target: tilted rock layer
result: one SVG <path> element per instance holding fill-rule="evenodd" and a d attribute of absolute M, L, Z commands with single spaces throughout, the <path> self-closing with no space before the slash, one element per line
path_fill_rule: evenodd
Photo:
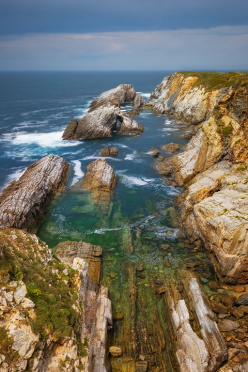
<path fill-rule="evenodd" d="M 29 230 L 36 227 L 37 223 L 43 215 L 46 204 L 55 194 L 63 190 L 67 181 L 69 170 L 69 164 L 62 158 L 55 155 L 49 155 L 30 165 L 19 180 L 11 182 L 2 192 L 0 196 L 0 228 L 4 229 L 11 227 Z"/>
<path fill-rule="evenodd" d="M 164 113 L 171 113 L 177 118 L 191 124 L 200 124 L 198 131 L 187 146 L 184 152 L 167 159 L 159 165 L 161 169 L 171 169 L 178 184 L 189 186 L 184 196 L 182 220 L 187 234 L 193 240 L 200 237 L 209 253 L 217 273 L 224 281 L 244 283 L 248 281 L 248 224 L 247 199 L 248 133 L 248 75 L 244 73 L 231 73 L 225 74 L 213 73 L 186 73 L 175 73 L 170 77 L 166 77 L 152 94 L 150 102 L 154 111 Z"/>

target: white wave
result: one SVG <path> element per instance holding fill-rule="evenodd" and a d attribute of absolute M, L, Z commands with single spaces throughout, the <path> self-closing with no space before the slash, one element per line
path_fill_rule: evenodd
<path fill-rule="evenodd" d="M 105 232 L 112 231 L 118 231 L 124 229 L 121 227 L 119 228 L 108 228 L 96 229 L 92 231 L 89 232 L 89 234 L 95 233 L 96 234 L 104 234 Z"/>
<path fill-rule="evenodd" d="M 26 170 L 26 168 L 22 169 L 19 169 L 17 170 L 13 173 L 9 175 L 8 175 L 6 183 L 3 185 L 2 189 L 4 189 L 10 182 L 19 180 L 22 175 L 23 175 Z"/>
<path fill-rule="evenodd" d="M 13 128 L 13 131 L 18 130 L 23 128 L 34 127 L 41 125 L 43 125 L 48 124 L 48 120 L 44 120 L 42 121 L 25 121 L 18 123 L 16 127 Z"/>
<path fill-rule="evenodd" d="M 146 186 L 148 183 L 153 181 L 153 179 L 147 180 L 149 179 L 134 177 L 136 176 L 131 176 L 123 175 L 121 179 L 122 182 L 128 187 L 132 187 L 133 185 L 138 186 Z"/>
<path fill-rule="evenodd" d="M 150 97 L 151 93 L 137 92 L 137 93 L 141 94 L 142 97 L 145 98 L 145 99 Z"/>
<path fill-rule="evenodd" d="M 14 145 L 33 144 L 40 145 L 38 146 L 48 148 L 63 147 L 77 146 L 81 143 L 78 141 L 66 141 L 62 140 L 62 137 L 63 131 L 56 131 L 58 132 L 40 133 L 28 133 L 22 134 L 18 133 L 16 137 L 12 140 Z"/>
<path fill-rule="evenodd" d="M 171 131 L 176 131 L 179 129 L 177 128 L 171 128 L 165 127 L 167 128 L 162 128 L 162 131 L 166 131 L 164 132 Z"/>
<path fill-rule="evenodd" d="M 105 159 L 110 159 L 116 161 L 122 161 L 122 159 L 120 159 L 113 157 L 105 157 L 94 155 L 89 155 L 91 156 L 87 156 L 81 159 L 81 160 L 85 161 L 86 160 L 93 160 L 107 158 Z"/>
<path fill-rule="evenodd" d="M 130 161 L 134 160 L 134 159 L 137 155 L 137 151 L 135 151 L 131 154 L 127 154 L 124 159 L 125 160 L 130 160 Z"/>
<path fill-rule="evenodd" d="M 74 163 L 74 178 L 73 178 L 71 186 L 73 185 L 81 179 L 84 175 L 84 173 L 81 168 L 81 162 L 78 160 L 72 160 L 72 163 Z"/>

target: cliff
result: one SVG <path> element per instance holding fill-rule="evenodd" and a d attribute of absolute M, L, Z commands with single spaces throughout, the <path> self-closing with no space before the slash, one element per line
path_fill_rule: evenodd
<path fill-rule="evenodd" d="M 171 114 L 176 118 L 190 124 L 197 125 L 196 135 L 191 139 L 184 152 L 167 159 L 161 164 L 161 168 L 168 169 L 172 172 L 177 183 L 186 187 L 182 204 L 182 222 L 187 236 L 194 240 L 200 238 L 207 250 L 218 275 L 224 281 L 234 283 L 243 283 L 248 282 L 248 199 L 247 191 L 248 142 L 248 73 L 174 73 L 171 77 L 166 77 L 151 95 L 150 102 L 152 108 L 155 112 Z"/>
<path fill-rule="evenodd" d="M 106 347 L 108 327 L 112 325 L 111 303 L 108 297 L 108 290 L 100 284 L 101 248 L 82 242 L 77 243 L 71 242 L 64 243 L 57 249 L 61 260 L 54 256 L 46 244 L 40 241 L 36 236 L 20 230 L 10 229 L 0 232 L 0 250 L 1 254 L 0 271 L 1 288 L 0 293 L 0 311 L 1 371 L 5 372 L 24 371 L 46 372 L 69 371 L 74 372 L 85 371 L 106 372 Z"/>

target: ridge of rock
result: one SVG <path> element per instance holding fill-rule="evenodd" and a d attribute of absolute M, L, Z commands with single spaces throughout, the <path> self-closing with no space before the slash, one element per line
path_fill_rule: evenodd
<path fill-rule="evenodd" d="M 30 165 L 18 181 L 13 181 L 0 193 L 0 228 L 4 229 L 11 227 L 29 230 L 35 228 L 38 221 L 43 215 L 46 204 L 56 194 L 64 189 L 67 181 L 69 170 L 69 165 L 64 159 L 56 155 L 48 155 L 43 158 Z"/>

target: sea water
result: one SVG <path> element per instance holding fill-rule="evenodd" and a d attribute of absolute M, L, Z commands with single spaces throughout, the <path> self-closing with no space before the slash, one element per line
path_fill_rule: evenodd
<path fill-rule="evenodd" d="M 55 154 L 63 157 L 70 165 L 70 172 L 67 189 L 52 202 L 38 228 L 37 235 L 53 249 L 61 242 L 69 240 L 81 240 L 101 245 L 103 252 L 103 284 L 108 287 L 114 314 L 122 314 L 122 318 L 114 322 L 110 343 L 123 348 L 128 356 L 129 332 L 129 324 L 124 320 L 130 317 L 131 327 L 136 327 L 137 339 L 136 351 L 142 354 L 144 347 L 140 329 L 147 328 L 150 333 L 154 326 L 160 328 L 166 340 L 166 327 L 161 299 L 154 291 L 154 281 L 163 283 L 178 269 L 184 269 L 186 260 L 196 259 L 201 263 L 200 270 L 208 272 L 211 268 L 204 254 L 200 252 L 193 255 L 189 246 L 185 247 L 181 238 L 176 207 L 176 197 L 182 192 L 181 188 L 173 186 L 167 179 L 159 175 L 154 166 L 157 161 L 149 154 L 152 147 L 159 149 L 164 157 L 171 156 L 162 149 L 163 145 L 173 142 L 180 144 L 180 152 L 188 142 L 182 135 L 188 129 L 179 122 L 168 116 L 155 114 L 148 110 L 142 110 L 135 120 L 146 128 L 140 136 L 122 136 L 117 133 L 110 138 L 85 141 L 62 141 L 62 133 L 72 118 L 82 118 L 92 100 L 104 91 L 123 83 L 129 83 L 146 99 L 168 72 L 61 72 L 19 73 L 0 73 L 0 169 L 1 173 L 0 186 L 2 188 L 11 181 L 19 178 L 30 164 L 48 154 Z M 88 164 L 99 158 L 99 152 L 106 146 L 114 146 L 118 148 L 118 156 L 106 158 L 107 162 L 113 167 L 118 179 L 116 188 L 108 205 L 100 206 L 95 204 L 90 193 L 75 185 L 83 179 Z M 166 359 L 166 352 L 160 349 L 158 336 L 153 335 L 148 343 L 158 349 L 155 359 L 158 366 L 162 366 L 160 358 Z M 131 320 L 129 290 L 130 286 L 134 286 L 137 291 L 135 321 Z M 145 270 L 134 279 L 132 274 L 141 263 Z M 126 111 L 131 110 L 131 104 L 126 104 L 122 109 Z"/>

